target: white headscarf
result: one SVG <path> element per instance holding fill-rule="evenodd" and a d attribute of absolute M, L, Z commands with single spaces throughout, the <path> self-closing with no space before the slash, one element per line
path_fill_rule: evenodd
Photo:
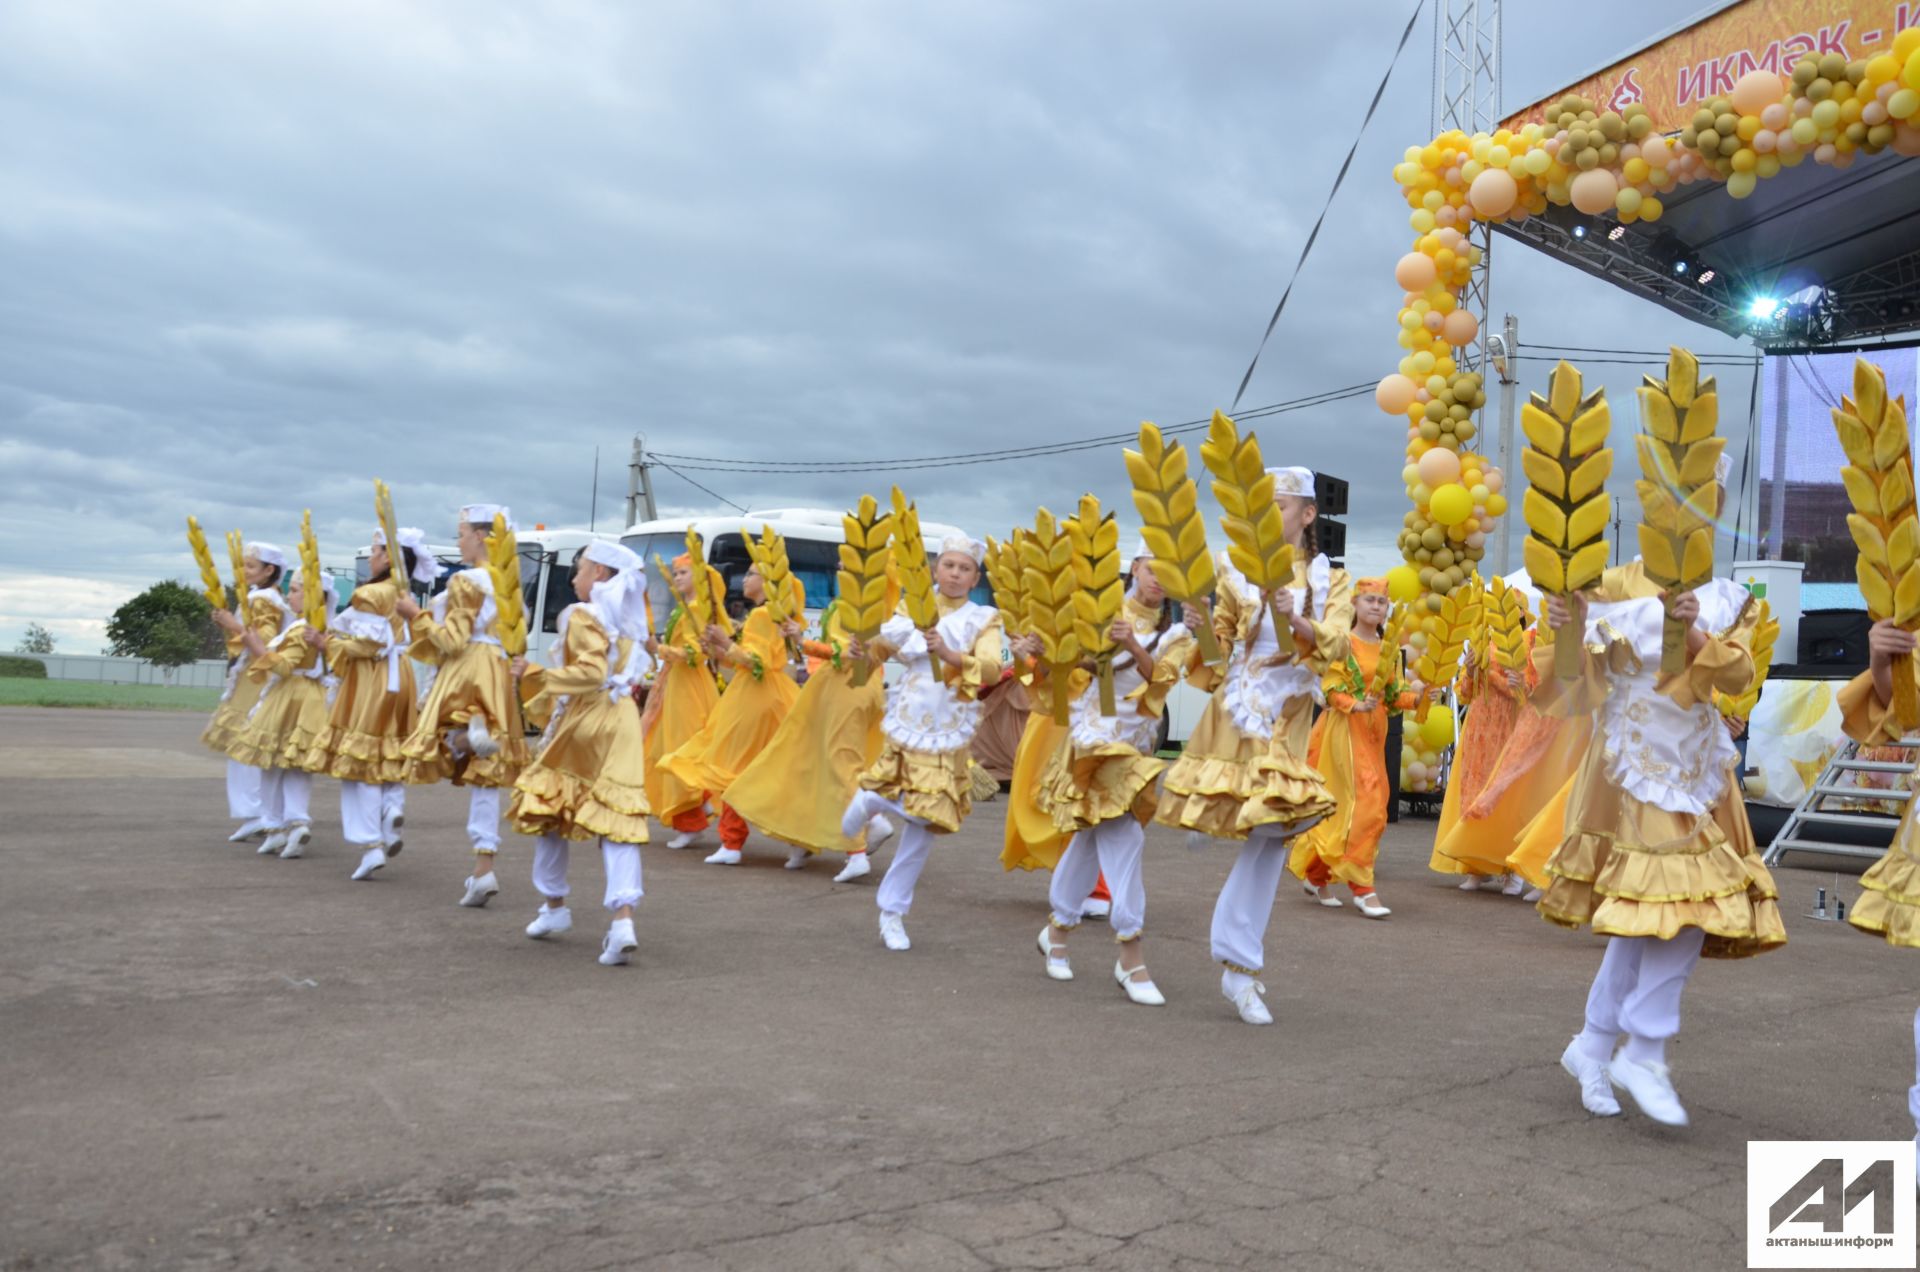
<path fill-rule="evenodd" d="M 276 545 L 262 541 L 255 541 L 245 544 L 244 553 L 265 564 L 276 567 L 284 571 L 290 566 L 285 551 Z"/>
<path fill-rule="evenodd" d="M 497 514 L 504 518 L 509 532 L 517 532 L 517 527 L 507 506 L 488 503 L 478 503 L 461 507 L 459 515 L 461 522 L 467 524 L 491 526 Z"/>
<path fill-rule="evenodd" d="M 397 527 L 401 549 L 412 549 L 416 558 L 411 576 L 412 581 L 422 586 L 430 586 L 439 576 L 439 565 L 429 550 L 425 532 L 417 527 Z M 385 530 L 376 527 L 373 538 L 375 544 L 386 545 Z"/>
<path fill-rule="evenodd" d="M 612 578 L 593 584 L 590 603 L 596 616 L 609 631 L 635 642 L 644 641 L 650 633 L 651 619 L 647 604 L 647 575 L 643 560 L 636 553 L 617 543 L 595 541 L 584 550 L 585 558 L 619 572 Z"/>

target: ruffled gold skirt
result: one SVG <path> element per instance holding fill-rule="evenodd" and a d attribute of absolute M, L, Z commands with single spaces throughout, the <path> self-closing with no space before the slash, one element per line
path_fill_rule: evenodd
<path fill-rule="evenodd" d="M 320 682 L 302 675 L 281 680 L 268 690 L 250 720 L 229 749 L 228 756 L 241 763 L 263 769 L 304 769 L 316 742 L 327 728 L 328 712 L 325 687 Z"/>
<path fill-rule="evenodd" d="M 644 748 L 638 706 L 629 698 L 611 702 L 604 692 L 572 698 L 540 753 L 516 778 L 506 817 L 519 833 L 535 836 L 551 833 L 576 841 L 604 837 L 619 843 L 648 843 L 648 803 L 644 788 Z"/>
<path fill-rule="evenodd" d="M 1154 817 L 1159 823 L 1224 839 L 1243 839 L 1259 825 L 1303 826 L 1330 814 L 1336 805 L 1321 775 L 1306 762 L 1312 705 L 1305 697 L 1290 702 L 1272 739 L 1248 738 L 1233 722 L 1218 691 L 1209 702 L 1179 758 L 1166 771 Z"/>
<path fill-rule="evenodd" d="M 972 799 L 969 751 L 963 749 L 949 752 L 925 752 L 905 749 L 887 737 L 877 758 L 860 776 L 859 785 L 901 805 L 907 814 L 926 822 L 931 830 L 941 834 L 957 831 L 970 812 Z"/>
<path fill-rule="evenodd" d="M 1117 741 L 1094 748 L 1073 744 L 1056 750 L 1041 775 L 1035 797 L 1038 807 L 1049 815 L 1057 832 L 1068 835 L 1125 815 L 1132 815 L 1143 821 L 1152 819 L 1157 805 L 1155 783 L 1168 765 Z"/>
<path fill-rule="evenodd" d="M 1860 879 L 1864 890 L 1848 920 L 1863 931 L 1882 935 L 1892 945 L 1920 950 L 1920 861 L 1911 827 L 1903 820 L 1892 846 Z"/>
<path fill-rule="evenodd" d="M 407 782 L 425 785 L 449 779 L 456 785 L 495 788 L 509 787 L 529 759 L 518 693 L 509 664 L 499 648 L 484 643 L 470 644 L 453 661 L 440 667 L 421 709 L 418 723 L 401 748 L 410 765 Z M 464 727 L 476 713 L 482 716 L 500 750 L 492 756 L 455 755 L 447 743 L 447 732 Z"/>
<path fill-rule="evenodd" d="M 1759 857 L 1744 810 L 1729 776 L 1729 795 L 1705 815 L 1675 813 L 1635 800 L 1606 778 L 1601 749 L 1594 748 L 1573 795 L 1566 836 L 1545 866 L 1549 884 L 1537 910 L 1549 921 L 1568 927 L 1588 926 L 1601 935 L 1670 939 L 1689 926 L 1705 931 L 1704 957 L 1737 958 L 1767 952 L 1787 943 L 1775 883 Z"/>
<path fill-rule="evenodd" d="M 401 662 L 398 690 L 388 693 L 385 664 L 363 661 L 350 664 L 336 692 L 327 727 L 316 739 L 299 768 L 343 780 L 374 784 L 403 783 L 408 780 L 409 761 L 403 752 L 403 742 L 412 732 L 416 717 L 416 699 L 411 664 Z"/>
<path fill-rule="evenodd" d="M 264 688 L 264 680 L 243 673 L 239 675 L 232 695 L 217 707 L 201 737 L 202 744 L 223 755 L 231 756 L 232 748 L 246 728 L 249 716 L 259 700 Z"/>

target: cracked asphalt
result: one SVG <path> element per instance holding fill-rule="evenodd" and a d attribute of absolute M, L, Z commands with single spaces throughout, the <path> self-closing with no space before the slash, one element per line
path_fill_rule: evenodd
<path fill-rule="evenodd" d="M 1050 982 L 1034 949 L 1048 877 L 999 869 L 1000 803 L 938 847 L 922 882 L 905 955 L 880 947 L 869 880 L 836 887 L 826 862 L 789 874 L 780 847 L 758 840 L 738 869 L 649 845 L 634 965 L 598 967 L 598 855 L 575 854 L 575 931 L 549 943 L 528 942 L 530 845 L 510 837 L 501 859 L 503 894 L 485 911 L 462 910 L 464 793 L 414 790 L 405 853 L 373 883 L 349 884 L 332 783 L 316 786 L 317 842 L 304 861 L 282 862 L 227 843 L 219 764 L 197 748 L 197 716 L 5 709 L 0 724 L 0 1268 L 144 1268 L 995 1269 L 1740 1268 L 1747 1139 L 1904 1138 L 1919 963 L 1807 912 L 1832 871 L 1781 870 L 1792 945 L 1757 961 L 1704 964 L 1689 992 L 1673 1065 L 1695 1124 L 1676 1134 L 1636 1116 L 1589 1120 L 1556 1058 L 1578 1020 L 1601 944 L 1548 926 L 1517 900 L 1460 892 L 1425 869 L 1432 823 L 1390 827 L 1380 878 L 1389 921 L 1316 908 L 1285 886 L 1268 937 L 1271 1029 L 1242 1026 L 1219 993 L 1205 933 L 1228 851 L 1188 852 L 1175 834 L 1149 833 L 1148 958 L 1169 1006 L 1131 1007 L 1111 980 L 1103 925 L 1075 934 L 1073 983 Z"/>

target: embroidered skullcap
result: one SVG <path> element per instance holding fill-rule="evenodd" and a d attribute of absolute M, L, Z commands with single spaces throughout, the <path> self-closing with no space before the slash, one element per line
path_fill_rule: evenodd
<path fill-rule="evenodd" d="M 1372 577 L 1356 580 L 1354 584 L 1354 593 L 1356 597 L 1370 595 L 1391 599 L 1387 581 L 1384 577 Z"/>
<path fill-rule="evenodd" d="M 938 554 L 959 553 L 969 556 L 977 566 L 983 563 L 986 555 L 986 544 L 965 534 L 961 533 L 948 536 L 941 541 Z"/>
<path fill-rule="evenodd" d="M 461 523 L 491 526 L 497 515 L 505 518 L 507 529 L 512 532 L 517 530 L 509 508 L 504 505 L 484 503 L 463 506 L 460 511 Z"/>
<path fill-rule="evenodd" d="M 1315 481 L 1313 471 L 1303 467 L 1287 466 L 1266 469 L 1267 473 L 1273 476 L 1275 494 L 1280 495 L 1290 495 L 1308 499 L 1315 499 Z"/>

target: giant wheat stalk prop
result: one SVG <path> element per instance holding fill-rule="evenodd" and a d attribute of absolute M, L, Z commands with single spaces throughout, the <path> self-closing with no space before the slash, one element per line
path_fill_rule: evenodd
<path fill-rule="evenodd" d="M 1394 608 L 1383 631 L 1380 654 L 1368 695 L 1378 701 L 1385 701 L 1386 691 L 1397 681 L 1410 608 L 1405 605 Z"/>
<path fill-rule="evenodd" d="M 1523 545 L 1523 560 L 1533 584 L 1543 592 L 1564 597 L 1594 585 L 1605 568 L 1608 550 L 1604 534 L 1609 509 L 1604 487 L 1612 468 L 1613 452 L 1605 445 L 1611 429 L 1610 409 L 1601 388 L 1582 398 L 1582 373 L 1562 360 L 1553 371 L 1546 398 L 1535 392 L 1521 413 L 1528 444 L 1520 459 L 1531 484 L 1522 502 L 1529 534 Z M 1583 640 L 1577 632 L 1555 644 L 1555 673 L 1561 680 L 1578 678 Z"/>
<path fill-rule="evenodd" d="M 1715 694 L 1720 709 L 1724 715 L 1747 721 L 1757 704 L 1763 684 L 1769 673 L 1780 628 L 1779 622 L 1771 617 L 1770 607 L 1763 599 L 1759 604 L 1761 613 L 1752 638 L 1750 652 L 1753 664 L 1753 674 L 1746 689 L 1739 695 Z"/>
<path fill-rule="evenodd" d="M 235 615 L 245 624 L 248 607 L 249 588 L 244 567 L 244 538 L 239 530 L 227 532 L 226 538 L 234 581 Z"/>
<path fill-rule="evenodd" d="M 668 608 L 667 618 L 663 619 L 656 615 L 649 617 L 659 641 L 666 641 L 670 631 L 672 610 L 677 594 L 673 589 L 671 569 L 656 550 L 652 555 L 657 575 L 666 585 Z"/>
<path fill-rule="evenodd" d="M 864 647 L 877 640 L 881 627 L 892 616 L 887 601 L 888 586 L 887 569 L 893 532 L 893 518 L 880 512 L 876 499 L 863 495 L 856 510 L 843 515 L 843 542 L 839 549 L 838 600 L 845 630 Z M 857 660 L 851 682 L 857 687 L 866 685 L 873 665 L 869 659 Z"/>
<path fill-rule="evenodd" d="M 1015 528 L 1008 540 L 998 541 L 989 538 L 986 566 L 996 605 L 1003 617 L 1003 623 L 1009 636 L 1025 632 L 1027 604 L 1026 585 L 1019 544 L 1026 531 Z"/>
<path fill-rule="evenodd" d="M 303 617 L 311 630 L 320 631 L 326 627 L 331 608 L 327 598 L 326 583 L 322 570 L 317 542 L 312 526 L 310 509 L 303 512 L 299 551 L 303 596 Z"/>
<path fill-rule="evenodd" d="M 1484 603 L 1486 636 L 1484 640 L 1492 664 L 1503 670 L 1522 671 L 1528 657 L 1525 642 L 1525 630 L 1531 616 L 1524 592 L 1507 585 L 1502 578 L 1495 577 L 1486 595 Z"/>
<path fill-rule="evenodd" d="M 1205 617 L 1194 635 L 1205 663 L 1215 666 L 1225 660 L 1212 630 L 1210 598 L 1215 586 L 1214 562 L 1207 544 L 1204 519 L 1197 509 L 1197 486 L 1188 473 L 1188 455 L 1181 443 L 1166 444 L 1154 423 L 1142 422 L 1139 431 L 1140 451 L 1126 450 L 1123 455 L 1133 485 L 1133 500 L 1143 522 L 1142 534 L 1152 555 L 1151 568 L 1163 591 L 1175 601 L 1195 606 Z"/>
<path fill-rule="evenodd" d="M 916 505 L 908 501 L 897 486 L 892 491 L 893 513 L 893 558 L 900 581 L 902 602 L 913 625 L 925 633 L 937 624 L 939 617 L 925 544 Z"/>
<path fill-rule="evenodd" d="M 1416 669 L 1420 679 L 1427 685 L 1445 684 L 1453 679 L 1463 650 L 1482 621 L 1482 591 L 1477 585 L 1458 588 L 1444 597 L 1435 628 L 1429 631 L 1427 646 L 1416 662 Z M 1416 722 L 1425 722 L 1430 703 L 1424 696 L 1416 711 Z"/>
<path fill-rule="evenodd" d="M 203 592 L 212 609 L 219 610 L 227 608 L 226 589 L 219 576 L 205 533 L 195 517 L 189 515 L 187 519 L 189 543 L 200 575 Z"/>
<path fill-rule="evenodd" d="M 1216 410 L 1212 418 L 1208 439 L 1200 446 L 1202 459 L 1214 478 L 1211 489 L 1224 511 L 1221 525 L 1229 540 L 1228 558 L 1263 596 L 1271 598 L 1279 589 L 1291 587 L 1294 573 L 1294 549 L 1285 539 L 1283 520 L 1274 493 L 1272 476 L 1266 472 L 1255 434 L 1249 433 L 1242 439 L 1233 420 Z M 1273 612 L 1278 650 L 1285 657 L 1295 652 L 1291 624 Z"/>
<path fill-rule="evenodd" d="M 1698 362 L 1690 352 L 1672 346 L 1665 382 L 1647 376 L 1638 391 L 1643 431 L 1637 438 L 1643 478 L 1635 484 L 1644 513 L 1638 539 L 1647 577 L 1665 590 L 1669 612 L 1674 597 L 1703 585 L 1712 576 L 1714 525 L 1722 496 L 1715 470 L 1726 439 L 1717 436 L 1717 391 L 1713 377 L 1700 381 Z M 1686 670 L 1687 625 L 1669 617 L 1664 623 L 1661 674 L 1672 675 Z M 1916 576 L 1916 618 L 1920 618 L 1920 576 Z M 1910 478 L 1905 478 L 1908 506 L 1912 502 Z M 1556 646 L 1556 660 L 1563 656 Z"/>
<path fill-rule="evenodd" d="M 485 538 L 487 557 L 486 567 L 493 590 L 497 612 L 496 633 L 508 657 L 524 656 L 527 646 L 527 617 L 523 597 L 516 538 L 502 514 L 496 513 L 490 533 Z"/>
<path fill-rule="evenodd" d="M 1914 484 L 1904 396 L 1889 399 L 1883 371 L 1864 359 L 1856 360 L 1853 395 L 1831 414 L 1849 463 L 1840 473 L 1855 511 L 1846 520 L 1859 551 L 1855 571 L 1872 620 L 1891 620 L 1910 632 L 1920 627 L 1920 523 L 1916 523 Z M 1920 689 L 1916 688 L 1912 654 L 1897 655 L 1892 666 L 1893 708 L 1903 730 L 1920 728 Z"/>
<path fill-rule="evenodd" d="M 715 621 L 715 598 L 711 595 L 710 578 L 706 572 L 703 542 L 693 526 L 689 525 L 685 534 L 685 550 L 690 562 L 690 569 L 693 582 L 693 596 L 687 603 L 698 634 L 697 639 L 704 640 L 707 628 Z"/>
<path fill-rule="evenodd" d="M 777 630 L 790 620 L 798 620 L 804 616 L 794 613 L 792 589 L 793 583 L 787 548 L 783 538 L 769 525 L 764 525 L 761 537 L 758 541 L 743 528 L 743 536 L 750 558 L 761 576 L 767 613 Z M 797 644 L 792 638 L 785 638 L 791 660 L 798 663 L 802 656 Z"/>
<path fill-rule="evenodd" d="M 1118 528 L 1112 513 L 1102 514 L 1099 499 L 1089 493 L 1080 499 L 1077 516 L 1066 525 L 1072 548 L 1072 569 L 1076 587 L 1072 596 L 1075 618 L 1075 630 L 1082 655 L 1094 659 L 1101 712 L 1106 718 L 1117 715 L 1112 664 L 1116 649 L 1111 630 L 1120 612 L 1123 593 L 1119 567 Z M 1138 669 L 1150 680 L 1152 667 Z"/>
<path fill-rule="evenodd" d="M 1073 542 L 1067 531 L 1059 526 L 1048 509 L 1038 509 L 1034 532 L 1020 541 L 1028 607 L 1026 627 L 1042 644 L 1042 660 L 1049 664 L 1053 717 L 1061 726 L 1069 723 L 1069 677 L 1081 658 L 1074 593 L 1077 583 L 1073 565 Z"/>
<path fill-rule="evenodd" d="M 398 527 L 390 488 L 383 480 L 375 479 L 376 517 L 384 537 L 389 559 L 389 576 L 403 598 L 409 593 L 412 586 L 405 563 L 405 555 L 398 536 Z"/>

